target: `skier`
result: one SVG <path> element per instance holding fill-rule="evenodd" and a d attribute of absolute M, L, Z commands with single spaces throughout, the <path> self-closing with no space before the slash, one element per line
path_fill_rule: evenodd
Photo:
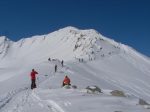
<path fill-rule="evenodd" d="M 48 58 L 48 61 L 51 61 L 51 58 Z"/>
<path fill-rule="evenodd" d="M 55 72 L 57 72 L 57 65 L 55 65 Z"/>
<path fill-rule="evenodd" d="M 62 68 L 63 66 L 63 59 L 61 62 Z"/>
<path fill-rule="evenodd" d="M 30 75 L 31 75 L 31 89 L 37 88 L 36 87 L 36 74 L 38 74 L 38 72 L 36 72 L 33 68 L 32 71 Z"/>
<path fill-rule="evenodd" d="M 71 82 L 69 77 L 66 75 L 63 81 L 62 87 L 66 86 L 64 85 L 70 85 L 68 86 L 72 85 L 69 83 Z"/>

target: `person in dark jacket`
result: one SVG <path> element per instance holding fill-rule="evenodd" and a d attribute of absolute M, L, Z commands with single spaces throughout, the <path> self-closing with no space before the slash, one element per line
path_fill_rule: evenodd
<path fill-rule="evenodd" d="M 66 75 L 63 81 L 62 87 L 63 86 L 68 85 L 72 85 L 69 83 L 71 82 L 69 77 Z"/>
<path fill-rule="evenodd" d="M 55 72 L 57 72 L 57 65 L 55 65 Z"/>
<path fill-rule="evenodd" d="M 31 89 L 37 88 L 36 87 L 36 74 L 38 74 L 38 72 L 36 72 L 33 68 L 32 71 L 30 75 L 31 77 Z"/>
<path fill-rule="evenodd" d="M 48 61 L 51 61 L 51 58 L 48 58 Z"/>
<path fill-rule="evenodd" d="M 63 68 L 63 65 L 64 61 L 62 59 L 61 64 Z"/>

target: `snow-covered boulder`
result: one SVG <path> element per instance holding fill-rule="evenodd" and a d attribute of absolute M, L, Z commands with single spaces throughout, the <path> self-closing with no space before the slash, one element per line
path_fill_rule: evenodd
<path fill-rule="evenodd" d="M 77 86 L 75 85 L 70 86 L 74 89 L 77 89 Z"/>
<path fill-rule="evenodd" d="M 117 90 L 112 90 L 114 91 L 110 92 L 112 96 L 116 96 L 125 97 L 125 95 L 123 91 Z"/>
<path fill-rule="evenodd" d="M 86 87 L 87 93 L 102 93 L 101 89 L 97 86 L 88 86 Z"/>

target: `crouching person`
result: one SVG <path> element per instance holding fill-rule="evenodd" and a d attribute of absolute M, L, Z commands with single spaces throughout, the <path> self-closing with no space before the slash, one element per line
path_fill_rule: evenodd
<path fill-rule="evenodd" d="M 64 85 L 69 85 L 70 87 L 71 83 L 69 82 L 71 82 L 69 77 L 66 75 L 63 81 L 62 87 L 66 86 Z"/>

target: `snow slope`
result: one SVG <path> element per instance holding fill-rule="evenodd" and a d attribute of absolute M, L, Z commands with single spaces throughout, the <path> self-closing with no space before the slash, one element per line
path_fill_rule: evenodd
<path fill-rule="evenodd" d="M 36 36 L 29 38 L 22 39 L 16 42 L 11 41 L 5 37 L 0 37 L 0 112 L 42 112 L 40 111 L 47 112 L 85 112 L 100 112 L 149 112 L 150 110 L 143 106 L 137 104 L 140 98 L 150 103 L 150 62 L 149 58 L 139 53 L 130 47 L 122 44 L 103 36 L 94 30 L 93 29 L 87 30 L 80 30 L 76 28 L 72 27 L 67 27 L 46 35 Z M 30 73 L 32 68 L 38 71 L 38 75 L 37 84 L 38 88 L 32 91 L 30 89 Z M 78 89 L 67 89 L 61 88 L 62 81 L 65 75 L 67 75 L 71 78 L 71 82 L 73 85 L 77 85 Z M 97 94 L 91 94 L 87 93 L 85 88 L 91 85 L 96 85 L 101 88 L 103 93 Z M 113 90 L 119 90 L 123 91 L 128 97 L 120 97 L 112 96 L 109 92 Z M 54 73 L 54 67 L 57 63 L 58 67 L 58 72 Z M 64 67 L 61 66 L 61 60 L 64 60 Z M 49 57 L 53 61 L 47 61 Z M 79 62 L 79 60 L 83 59 L 83 62 Z"/>

